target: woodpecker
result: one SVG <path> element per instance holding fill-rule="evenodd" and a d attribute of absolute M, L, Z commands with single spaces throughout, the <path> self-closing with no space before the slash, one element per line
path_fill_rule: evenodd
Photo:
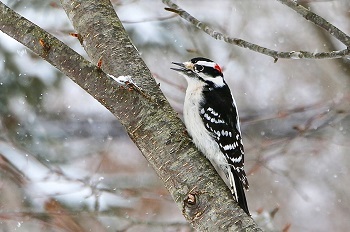
<path fill-rule="evenodd" d="M 185 98 L 183 111 L 184 121 L 188 132 L 197 148 L 207 157 L 218 172 L 224 172 L 223 179 L 230 189 L 235 199 L 243 210 L 250 216 L 244 190 L 248 190 L 249 186 L 244 167 L 244 150 L 241 133 L 238 113 L 236 104 L 229 88 L 224 79 L 221 67 L 210 59 L 198 57 L 187 62 L 181 63 L 172 62 L 180 68 L 170 68 L 184 76 L 188 84 Z"/>

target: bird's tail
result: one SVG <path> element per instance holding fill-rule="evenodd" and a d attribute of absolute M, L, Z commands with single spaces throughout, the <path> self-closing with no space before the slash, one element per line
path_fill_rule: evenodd
<path fill-rule="evenodd" d="M 229 180 L 232 194 L 234 195 L 235 199 L 240 207 L 250 216 L 250 215 L 245 194 L 244 189 L 243 183 L 242 182 L 239 178 L 237 174 L 234 169 L 234 168 L 231 167 L 231 172 L 229 172 Z"/>
<path fill-rule="evenodd" d="M 249 211 L 245 194 L 244 188 L 242 183 L 237 175 L 234 175 L 234 179 L 236 187 L 236 194 L 237 192 L 236 200 L 238 197 L 237 203 L 238 201 L 239 206 L 250 216 L 250 215 Z"/>

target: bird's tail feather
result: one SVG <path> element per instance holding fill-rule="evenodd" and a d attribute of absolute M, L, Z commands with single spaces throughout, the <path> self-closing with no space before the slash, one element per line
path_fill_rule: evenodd
<path fill-rule="evenodd" d="M 236 196 L 238 199 L 238 203 L 241 208 L 249 215 L 250 215 L 249 211 L 245 194 L 243 185 L 238 176 L 234 175 L 234 179 L 236 187 L 237 196 Z"/>

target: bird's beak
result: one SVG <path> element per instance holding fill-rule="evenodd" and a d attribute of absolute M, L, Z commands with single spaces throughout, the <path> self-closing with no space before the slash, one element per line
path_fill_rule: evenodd
<path fill-rule="evenodd" d="M 170 68 L 173 70 L 181 72 L 185 72 L 191 70 L 193 70 L 193 64 L 190 62 L 186 62 L 182 63 L 172 62 L 172 64 L 174 64 L 182 68 Z"/>
<path fill-rule="evenodd" d="M 183 72 L 187 71 L 187 70 L 184 64 L 182 63 L 172 62 L 172 64 L 174 64 L 182 68 L 169 68 L 176 71 Z"/>

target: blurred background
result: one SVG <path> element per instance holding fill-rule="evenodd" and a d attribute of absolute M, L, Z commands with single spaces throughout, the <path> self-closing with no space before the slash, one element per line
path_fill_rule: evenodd
<path fill-rule="evenodd" d="M 350 67 L 348 58 L 329 60 L 278 60 L 276 64 L 270 57 L 215 40 L 172 13 L 164 10 L 165 5 L 159 0 L 113 0 L 113 4 L 117 13 L 168 100 L 181 118 L 186 81 L 170 69 L 172 61 L 183 62 L 198 56 L 210 58 L 220 64 L 238 105 L 246 153 L 246 170 L 250 184 L 250 190 L 247 195 L 250 210 L 264 227 L 276 231 L 347 231 L 350 226 L 350 188 L 348 179 L 350 163 L 350 115 Z M 0 32 L 0 231 L 191 231 L 181 213 L 156 175 L 115 117 L 90 96 L 57 70 L 10 37 Z M 239 0 L 231 1 L 178 1 L 179 5 L 195 17 L 221 32 L 279 51 L 295 51 L 304 50 L 312 52 L 339 50 L 346 48 L 323 30 L 318 28 L 287 7 L 276 1 Z M 11 8 L 57 37 L 88 59 L 77 39 L 69 35 L 74 30 L 59 2 L 43 0 L 2 0 Z M 326 19 L 349 35 L 350 31 L 350 2 L 343 0 L 304 0 L 299 2 Z"/>

